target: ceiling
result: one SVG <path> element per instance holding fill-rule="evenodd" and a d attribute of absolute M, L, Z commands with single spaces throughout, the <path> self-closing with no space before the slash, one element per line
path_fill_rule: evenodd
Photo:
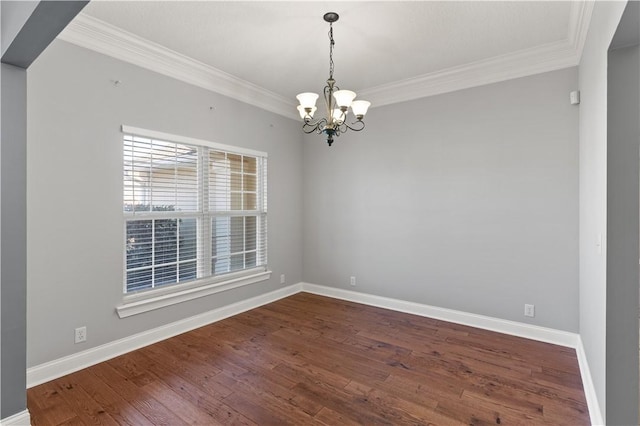
<path fill-rule="evenodd" d="M 610 49 L 618 49 L 632 46 L 640 43 L 640 2 L 636 1 L 628 2 L 617 29 L 611 42 Z"/>
<path fill-rule="evenodd" d="M 363 100 L 367 96 L 377 106 L 574 65 L 578 63 L 590 15 L 590 2 L 540 1 L 467 1 L 317 2 L 313 1 L 279 2 L 257 1 L 109 1 L 93 0 L 61 35 L 62 39 L 141 65 L 230 96 L 240 95 L 240 99 L 284 115 L 295 114 L 295 94 L 305 91 L 321 92 L 328 75 L 328 24 L 321 18 L 326 11 L 337 11 L 341 18 L 334 25 L 334 76 L 339 86 L 356 91 Z"/>

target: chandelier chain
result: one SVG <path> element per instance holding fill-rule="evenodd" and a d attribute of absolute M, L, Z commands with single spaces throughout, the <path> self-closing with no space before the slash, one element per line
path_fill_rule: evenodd
<path fill-rule="evenodd" d="M 330 23 L 329 37 L 330 41 L 330 56 L 329 54 L 330 64 L 329 71 L 330 79 L 333 79 L 334 68 L 333 53 L 333 48 L 335 44 L 333 36 L 333 32 L 332 23 Z"/>

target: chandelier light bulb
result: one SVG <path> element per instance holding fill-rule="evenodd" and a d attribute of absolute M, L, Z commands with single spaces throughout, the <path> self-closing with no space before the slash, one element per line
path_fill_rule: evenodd
<path fill-rule="evenodd" d="M 335 92 L 334 91 L 333 95 L 335 99 L 338 106 L 345 109 L 349 107 L 356 96 L 355 92 L 347 90 L 339 90 Z"/>
<path fill-rule="evenodd" d="M 371 104 L 371 103 L 365 100 L 357 100 L 353 102 L 352 101 L 351 108 L 353 113 L 359 121 L 360 120 L 366 115 L 368 109 Z"/>
<path fill-rule="evenodd" d="M 309 92 L 304 92 L 306 93 L 301 93 L 296 96 L 296 97 L 300 103 L 300 105 L 304 108 L 314 108 L 317 100 L 319 96 L 318 94 Z"/>

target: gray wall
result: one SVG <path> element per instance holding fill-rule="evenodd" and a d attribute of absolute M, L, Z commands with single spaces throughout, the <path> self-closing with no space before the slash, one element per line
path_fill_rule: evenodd
<path fill-rule="evenodd" d="M 0 251 L 1 255 L 0 276 L 0 309 L 1 339 L 0 368 L 1 374 L 0 387 L 1 403 L 0 418 L 5 418 L 20 412 L 26 409 L 26 367 L 25 363 L 26 343 L 25 339 L 26 329 L 25 307 L 26 303 L 26 249 L 25 245 L 26 225 L 25 209 L 26 193 L 25 169 L 26 157 L 26 106 L 27 76 L 26 70 L 1 63 L 1 118 L 0 167 L 0 224 L 1 234 Z"/>
<path fill-rule="evenodd" d="M 606 350 L 606 327 L 607 305 L 606 261 L 607 241 L 606 229 L 607 213 L 607 50 L 625 7 L 625 2 L 596 2 L 593 13 L 579 69 L 579 87 L 581 91 L 579 126 L 580 140 L 579 169 L 580 189 L 580 287 L 579 293 L 580 319 L 580 333 L 602 415 L 607 416 L 606 375 L 607 361 Z M 600 235 L 602 244 L 600 250 L 598 246 Z"/>
<path fill-rule="evenodd" d="M 607 167 L 607 338 L 607 369 L 606 373 L 607 391 L 607 425 L 623 425 L 638 424 L 638 353 L 638 326 L 639 276 L 638 272 L 639 246 L 639 234 L 640 98 L 640 60 L 638 45 L 611 51 L 609 55 L 608 78 Z"/>
<path fill-rule="evenodd" d="M 30 0 L 10 1 L 4 0 L 0 5 L 2 11 L 0 29 L 0 46 L 3 55 L 20 31 L 40 2 L 39 0 Z"/>
<path fill-rule="evenodd" d="M 0 36 L 2 44 L 1 87 L 2 96 L 1 100 L 0 185 L 0 227 L 1 231 L 0 312 L 0 420 L 25 411 L 26 407 L 26 208 L 27 79 L 25 70 L 86 3 L 65 1 L 41 3 L 36 1 L 25 2 L 5 1 L 0 4 Z"/>
<path fill-rule="evenodd" d="M 302 281 L 302 231 L 300 213 L 302 206 L 301 133 L 297 122 L 61 41 L 55 41 L 31 66 L 28 73 L 27 214 L 27 315 L 27 366 L 33 366 L 282 287 L 279 283 L 280 273 L 286 274 L 288 284 Z M 269 154 L 268 194 L 269 202 L 269 266 L 274 273 L 271 280 L 120 320 L 114 309 L 122 300 L 123 261 L 122 168 L 122 143 L 121 124 L 129 125 L 265 151 Z M 73 345 L 74 327 L 87 326 L 87 344 Z"/>
<path fill-rule="evenodd" d="M 572 68 L 374 109 L 369 114 L 367 128 L 363 133 L 345 133 L 329 149 L 319 136 L 307 136 L 304 147 L 304 281 L 575 332 L 578 326 L 578 107 L 569 104 L 569 92 L 577 88 L 577 68 Z M 536 304 L 536 318 L 526 318 L 523 314 L 524 303 Z M 349 287 L 349 276 L 357 277 L 357 287 Z"/>

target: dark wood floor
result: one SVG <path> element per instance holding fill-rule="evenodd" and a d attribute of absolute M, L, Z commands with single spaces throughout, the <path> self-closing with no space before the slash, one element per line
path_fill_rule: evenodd
<path fill-rule="evenodd" d="M 450 323 L 303 293 L 273 303 L 116 358 L 28 390 L 28 407 L 34 425 L 109 424 L 153 425 L 212 424 L 306 425 L 438 424 L 442 425 L 517 424 L 585 425 L 590 423 L 575 350 Z"/>

